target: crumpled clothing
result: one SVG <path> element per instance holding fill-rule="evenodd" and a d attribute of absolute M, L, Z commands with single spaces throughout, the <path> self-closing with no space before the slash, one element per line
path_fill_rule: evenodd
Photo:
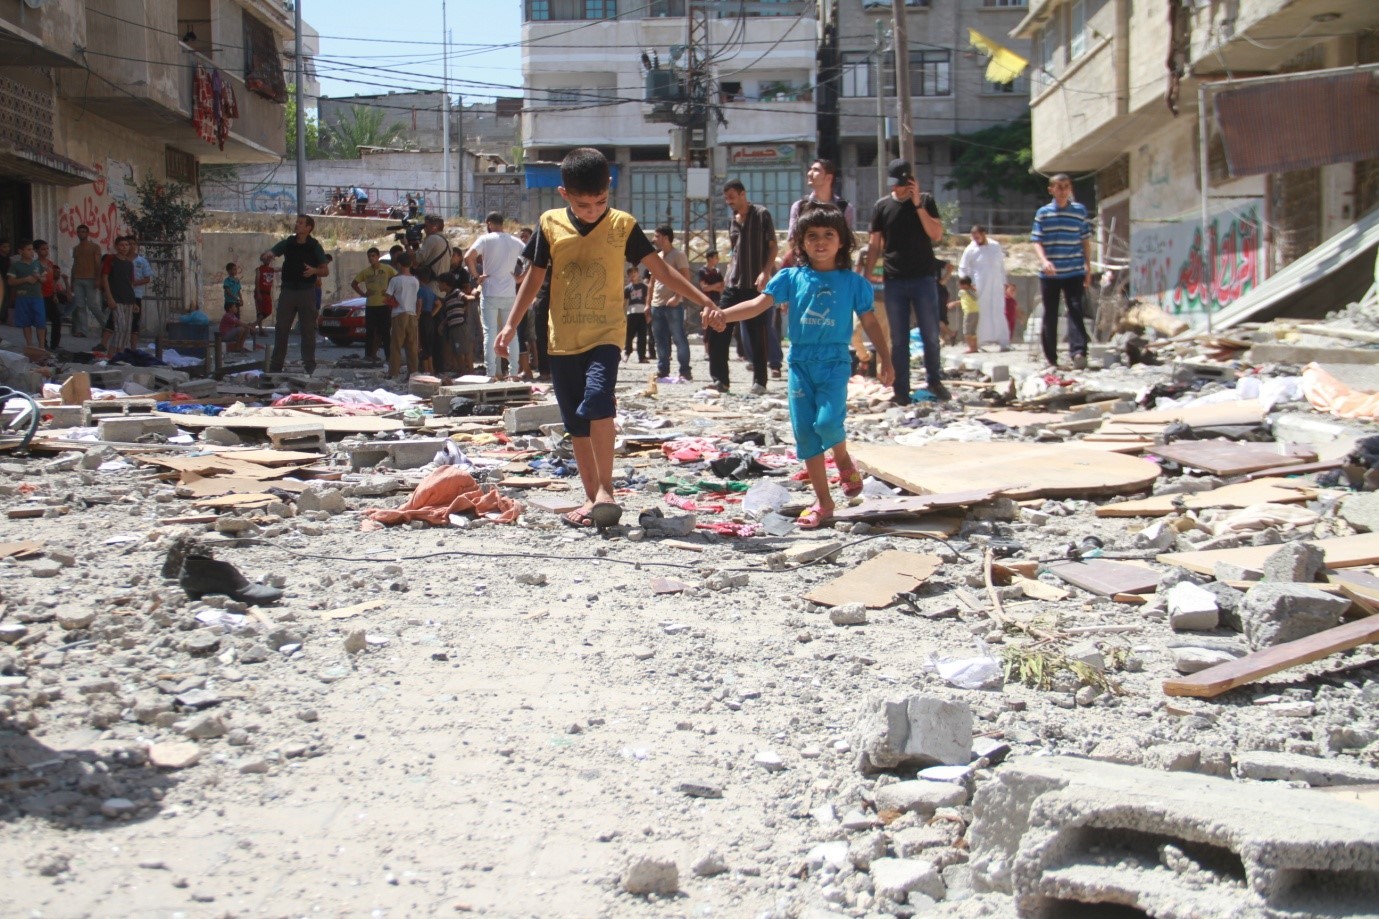
<path fill-rule="evenodd" d="M 701 522 L 696 525 L 696 529 L 712 531 L 718 535 L 741 538 L 755 537 L 761 533 L 761 527 L 755 524 L 742 524 L 723 521 L 721 522 Z"/>
<path fill-rule="evenodd" d="M 218 405 L 212 405 L 187 402 L 164 401 L 155 403 L 155 410 L 159 412 L 192 415 L 216 416 L 225 411 L 225 407 Z"/>
<path fill-rule="evenodd" d="M 691 463 L 707 460 L 711 461 L 723 455 L 724 451 L 719 444 L 704 438 L 681 438 L 668 441 L 662 444 L 662 453 L 667 459 L 677 463 Z"/>
<path fill-rule="evenodd" d="M 678 509 L 694 513 L 721 513 L 725 510 L 725 506 L 721 504 L 705 503 L 700 503 L 690 498 L 681 496 L 673 492 L 666 492 L 663 497 L 667 504 Z"/>
<path fill-rule="evenodd" d="M 1287 529 L 1313 525 L 1321 518 L 1317 513 L 1299 505 L 1264 503 L 1247 507 L 1212 521 L 1211 530 L 1217 536 L 1276 528 Z"/>
<path fill-rule="evenodd" d="M 1305 367 L 1302 373 L 1302 390 L 1309 403 L 1317 409 L 1342 418 L 1356 418 L 1379 421 L 1379 394 L 1354 390 L 1330 374 L 1314 362 Z"/>
<path fill-rule="evenodd" d="M 291 407 L 301 405 L 311 405 L 328 406 L 338 410 L 338 414 L 347 415 L 377 415 L 384 414 L 397 410 L 391 406 L 360 402 L 347 402 L 311 393 L 292 393 L 270 403 L 274 407 Z"/>
<path fill-rule="evenodd" d="M 482 489 L 471 475 L 454 466 L 442 466 L 430 473 L 416 488 L 407 502 L 396 510 L 380 509 L 365 511 L 365 517 L 386 525 L 397 525 L 419 520 L 437 526 L 447 526 L 450 515 L 470 513 L 502 523 L 510 523 L 517 520 L 522 510 L 521 503 L 500 494 L 496 488 Z"/>

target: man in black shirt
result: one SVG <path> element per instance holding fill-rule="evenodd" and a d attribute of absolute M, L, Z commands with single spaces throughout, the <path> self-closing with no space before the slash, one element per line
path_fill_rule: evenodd
<path fill-rule="evenodd" d="M 772 217 L 765 207 L 750 203 L 742 181 L 730 180 L 723 188 L 723 198 L 733 213 L 729 234 L 732 253 L 724 281 L 724 290 L 720 297 L 720 306 L 724 309 L 757 297 L 775 272 L 777 261 L 777 242 Z M 766 394 L 770 317 L 764 314 L 742 322 L 745 340 L 749 344 L 754 377 L 753 394 Z M 721 331 L 706 328 L 704 333 L 710 349 L 709 366 L 711 378 L 721 392 L 728 392 L 728 353 L 732 332 L 731 324 Z"/>
<path fill-rule="evenodd" d="M 283 239 L 262 255 L 268 259 L 282 257 L 284 261 L 280 274 L 281 282 L 273 352 L 269 367 L 270 372 L 281 373 L 284 367 L 289 336 L 294 321 L 300 322 L 300 344 L 304 369 L 309 376 L 316 367 L 315 354 L 317 310 L 317 280 L 329 276 L 329 261 L 320 243 L 311 235 L 314 230 L 314 218 L 300 213 L 296 219 L 293 236 Z"/>
<path fill-rule="evenodd" d="M 947 305 L 938 303 L 936 280 L 938 265 L 932 246 L 941 240 L 944 232 L 937 207 L 931 195 L 920 193 L 909 162 L 897 158 L 888 165 L 893 192 L 877 202 L 874 209 L 864 275 L 869 278 L 878 254 L 884 252 L 884 297 L 891 338 L 891 354 L 895 377 L 893 388 L 895 404 L 904 405 L 910 402 L 909 330 L 913 316 L 922 336 L 927 389 L 942 402 L 952 398 L 941 382 L 940 343 L 940 311 Z"/>

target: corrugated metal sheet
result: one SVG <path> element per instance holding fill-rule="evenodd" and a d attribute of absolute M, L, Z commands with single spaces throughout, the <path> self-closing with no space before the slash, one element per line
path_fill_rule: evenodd
<path fill-rule="evenodd" d="M 1223 89 L 1214 93 L 1215 115 L 1224 141 L 1229 172 L 1233 177 L 1284 172 L 1379 157 L 1379 75 L 1372 71 Z"/>

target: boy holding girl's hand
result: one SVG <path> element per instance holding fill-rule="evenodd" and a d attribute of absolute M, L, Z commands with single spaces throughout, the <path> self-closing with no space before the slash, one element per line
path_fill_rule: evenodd
<path fill-rule="evenodd" d="M 611 177 L 606 158 L 594 148 L 578 148 L 562 160 L 560 194 L 569 206 L 544 212 L 525 254 L 531 266 L 524 278 L 512 311 L 496 342 L 501 353 L 511 341 L 547 275 L 551 271 L 549 352 L 552 383 L 566 430 L 570 435 L 587 501 L 563 518 L 567 525 L 608 527 L 620 522 L 622 510 L 614 500 L 612 480 L 614 442 L 615 390 L 626 330 L 623 289 L 626 262 L 646 268 L 656 280 L 703 308 L 705 323 L 716 321 L 721 310 L 687 278 L 666 266 L 632 215 L 608 207 Z"/>

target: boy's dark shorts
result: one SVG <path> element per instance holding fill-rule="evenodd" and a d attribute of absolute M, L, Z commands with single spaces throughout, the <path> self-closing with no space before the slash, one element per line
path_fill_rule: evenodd
<path fill-rule="evenodd" d="M 549 355 L 549 361 L 552 384 L 567 433 L 573 437 L 589 437 L 591 428 L 590 422 L 613 417 L 616 412 L 615 391 L 618 371 L 622 356 L 620 346 L 604 343 L 582 353 L 570 355 Z"/>

